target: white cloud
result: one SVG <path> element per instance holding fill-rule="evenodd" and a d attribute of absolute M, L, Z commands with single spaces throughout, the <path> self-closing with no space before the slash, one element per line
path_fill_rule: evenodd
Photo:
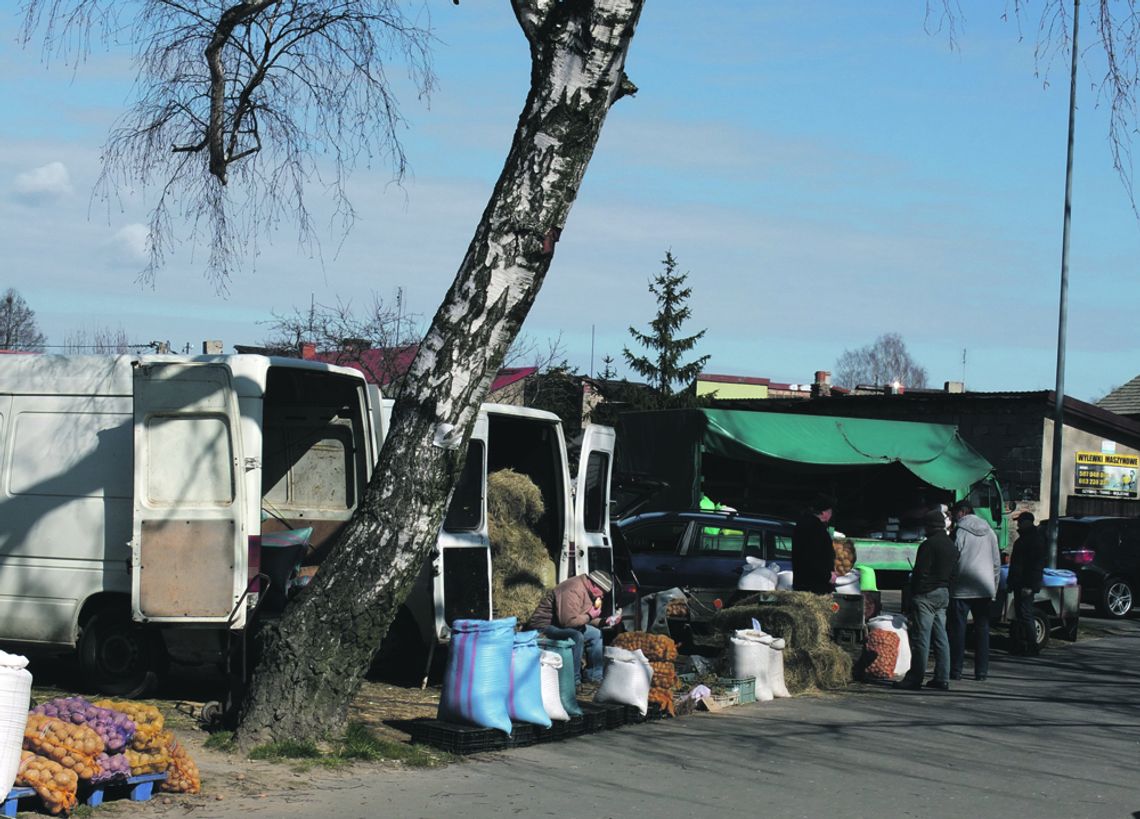
<path fill-rule="evenodd" d="M 131 223 L 117 230 L 105 244 L 109 259 L 114 265 L 124 267 L 140 267 L 148 261 L 149 231 L 145 225 L 138 223 Z"/>
<path fill-rule="evenodd" d="M 73 189 L 67 167 L 61 162 L 55 161 L 19 174 L 14 179 L 13 190 L 17 198 L 29 204 L 41 204 L 57 200 L 72 194 Z"/>

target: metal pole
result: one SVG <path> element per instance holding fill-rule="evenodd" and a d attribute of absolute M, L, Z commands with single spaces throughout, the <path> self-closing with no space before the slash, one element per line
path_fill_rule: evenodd
<path fill-rule="evenodd" d="M 1078 46 L 1079 8 L 1080 0 L 1074 0 L 1071 77 L 1070 93 L 1062 250 L 1055 395 L 1053 422 L 1052 456 L 1050 488 L 1050 523 L 1048 529 L 1048 566 L 1056 566 L 1060 507 L 1062 445 L 1064 418 L 1063 405 L 1064 399 L 1068 280 L 1072 191 L 1072 180 L 1074 148 Z"/>

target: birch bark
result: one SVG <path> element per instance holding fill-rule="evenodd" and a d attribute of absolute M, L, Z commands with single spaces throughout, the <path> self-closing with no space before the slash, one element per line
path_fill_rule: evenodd
<path fill-rule="evenodd" d="M 236 738 L 242 748 L 285 739 L 308 739 L 339 734 L 346 723 L 348 707 L 376 650 L 432 547 L 465 453 L 467 438 L 492 379 L 540 289 L 610 107 L 620 96 L 637 91 L 624 74 L 624 62 L 644 0 L 511 0 L 518 22 L 531 47 L 531 86 L 505 165 L 457 274 L 431 324 L 394 409 L 389 435 L 359 510 L 307 589 L 263 635 L 261 661 L 244 702 Z"/>

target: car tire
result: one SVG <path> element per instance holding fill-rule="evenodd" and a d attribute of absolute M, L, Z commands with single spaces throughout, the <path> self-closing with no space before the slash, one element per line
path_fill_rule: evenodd
<path fill-rule="evenodd" d="M 1104 582 L 1097 608 L 1101 616 L 1112 619 L 1123 619 L 1129 615 L 1135 604 L 1133 583 L 1118 576 L 1108 577 Z"/>
<path fill-rule="evenodd" d="M 85 682 L 101 694 L 118 697 L 135 698 L 151 692 L 157 687 L 164 654 L 161 638 L 151 631 L 134 622 L 127 611 L 119 608 L 103 608 L 91 615 L 82 626 L 77 648 L 78 661 Z"/>
<path fill-rule="evenodd" d="M 1037 652 L 1043 651 L 1048 646 L 1050 639 L 1050 629 L 1048 615 L 1037 609 L 1034 613 L 1034 636 Z"/>

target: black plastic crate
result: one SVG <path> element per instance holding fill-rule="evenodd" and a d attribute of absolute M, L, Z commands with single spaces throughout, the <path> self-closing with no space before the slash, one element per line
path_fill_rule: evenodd
<path fill-rule="evenodd" d="M 531 746 L 537 742 L 537 731 L 542 730 L 540 727 L 530 723 L 522 723 L 514 722 L 512 725 L 512 731 L 509 743 L 512 748 L 521 748 Z"/>
<path fill-rule="evenodd" d="M 588 734 L 606 730 L 610 727 L 608 721 L 608 709 L 598 704 L 592 703 L 587 703 L 579 701 L 579 705 L 583 713 L 583 733 Z"/>
<path fill-rule="evenodd" d="M 497 729 L 482 728 L 443 722 L 438 720 L 416 720 L 411 727 L 411 739 L 413 743 L 427 744 L 448 752 L 461 755 L 506 749 L 511 744 L 511 737 Z"/>
<path fill-rule="evenodd" d="M 570 721 L 553 721 L 550 728 L 544 728 L 540 726 L 534 726 L 534 737 L 536 743 L 544 743 L 558 741 L 568 738 L 576 734 L 571 734 L 572 724 Z M 578 733 L 580 733 L 581 725 L 579 720 Z"/>
<path fill-rule="evenodd" d="M 627 723 L 626 714 L 627 706 L 618 704 L 605 703 L 600 705 L 607 711 L 606 718 L 606 724 L 608 728 L 617 728 L 623 726 Z"/>

